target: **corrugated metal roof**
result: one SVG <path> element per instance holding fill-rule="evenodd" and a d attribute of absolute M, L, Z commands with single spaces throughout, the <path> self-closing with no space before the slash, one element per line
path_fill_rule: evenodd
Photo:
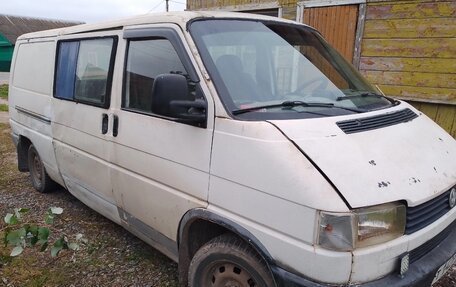
<path fill-rule="evenodd" d="M 18 16 L 4 15 L 0 14 L 0 33 L 10 41 L 11 43 L 15 44 L 16 40 L 19 36 L 23 34 L 32 32 L 45 30 L 65 27 L 77 25 L 84 22 L 77 22 L 58 20 L 37 18 L 25 17 Z"/>

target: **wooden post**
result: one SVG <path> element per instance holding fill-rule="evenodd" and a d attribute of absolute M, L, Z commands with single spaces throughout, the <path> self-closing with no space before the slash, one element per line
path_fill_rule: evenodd
<path fill-rule="evenodd" d="M 364 31 L 364 25 L 366 14 L 366 4 L 360 4 L 359 6 L 359 10 L 358 21 L 356 30 L 355 43 L 353 59 L 353 64 L 355 68 L 359 70 L 360 61 L 361 53 L 361 47 L 362 39 Z"/>

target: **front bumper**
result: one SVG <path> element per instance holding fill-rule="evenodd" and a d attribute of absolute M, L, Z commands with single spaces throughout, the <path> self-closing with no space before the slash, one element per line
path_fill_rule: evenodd
<path fill-rule="evenodd" d="M 375 281 L 365 283 L 347 284 L 347 286 L 378 287 L 386 286 L 391 287 L 430 286 L 438 269 L 456 254 L 456 221 L 447 227 L 448 235 L 428 253 L 410 265 L 408 272 L 401 278 L 398 273 L 394 273 Z M 279 267 L 275 266 L 271 268 L 278 287 L 301 287 L 336 286 L 327 284 L 315 282 L 305 278 L 298 276 Z M 328 269 L 328 274 L 332 271 Z"/>

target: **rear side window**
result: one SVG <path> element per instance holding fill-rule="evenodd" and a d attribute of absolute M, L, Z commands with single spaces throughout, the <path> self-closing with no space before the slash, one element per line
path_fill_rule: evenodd
<path fill-rule="evenodd" d="M 59 42 L 56 69 L 54 97 L 104 107 L 108 107 L 109 103 L 112 79 L 112 75 L 117 38 L 113 37 L 103 38 L 65 41 Z"/>
<path fill-rule="evenodd" d="M 48 41 L 50 42 L 37 42 L 17 44 L 16 49 L 18 49 L 14 66 L 12 67 L 13 79 L 12 85 L 17 87 L 43 95 L 52 96 L 52 86 L 51 84 L 53 76 L 53 66 L 49 63 L 53 63 L 55 58 L 55 42 Z"/>

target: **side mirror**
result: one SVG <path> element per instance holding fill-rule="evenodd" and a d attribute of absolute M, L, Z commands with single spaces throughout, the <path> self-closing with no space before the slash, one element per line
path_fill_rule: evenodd
<path fill-rule="evenodd" d="M 190 93 L 187 80 L 185 76 L 178 74 L 161 74 L 156 77 L 152 89 L 152 112 L 156 114 L 175 119 L 176 121 L 202 127 L 206 127 L 206 123 L 207 117 L 206 113 L 207 109 L 207 103 L 202 99 L 195 99 L 193 95 Z"/>

